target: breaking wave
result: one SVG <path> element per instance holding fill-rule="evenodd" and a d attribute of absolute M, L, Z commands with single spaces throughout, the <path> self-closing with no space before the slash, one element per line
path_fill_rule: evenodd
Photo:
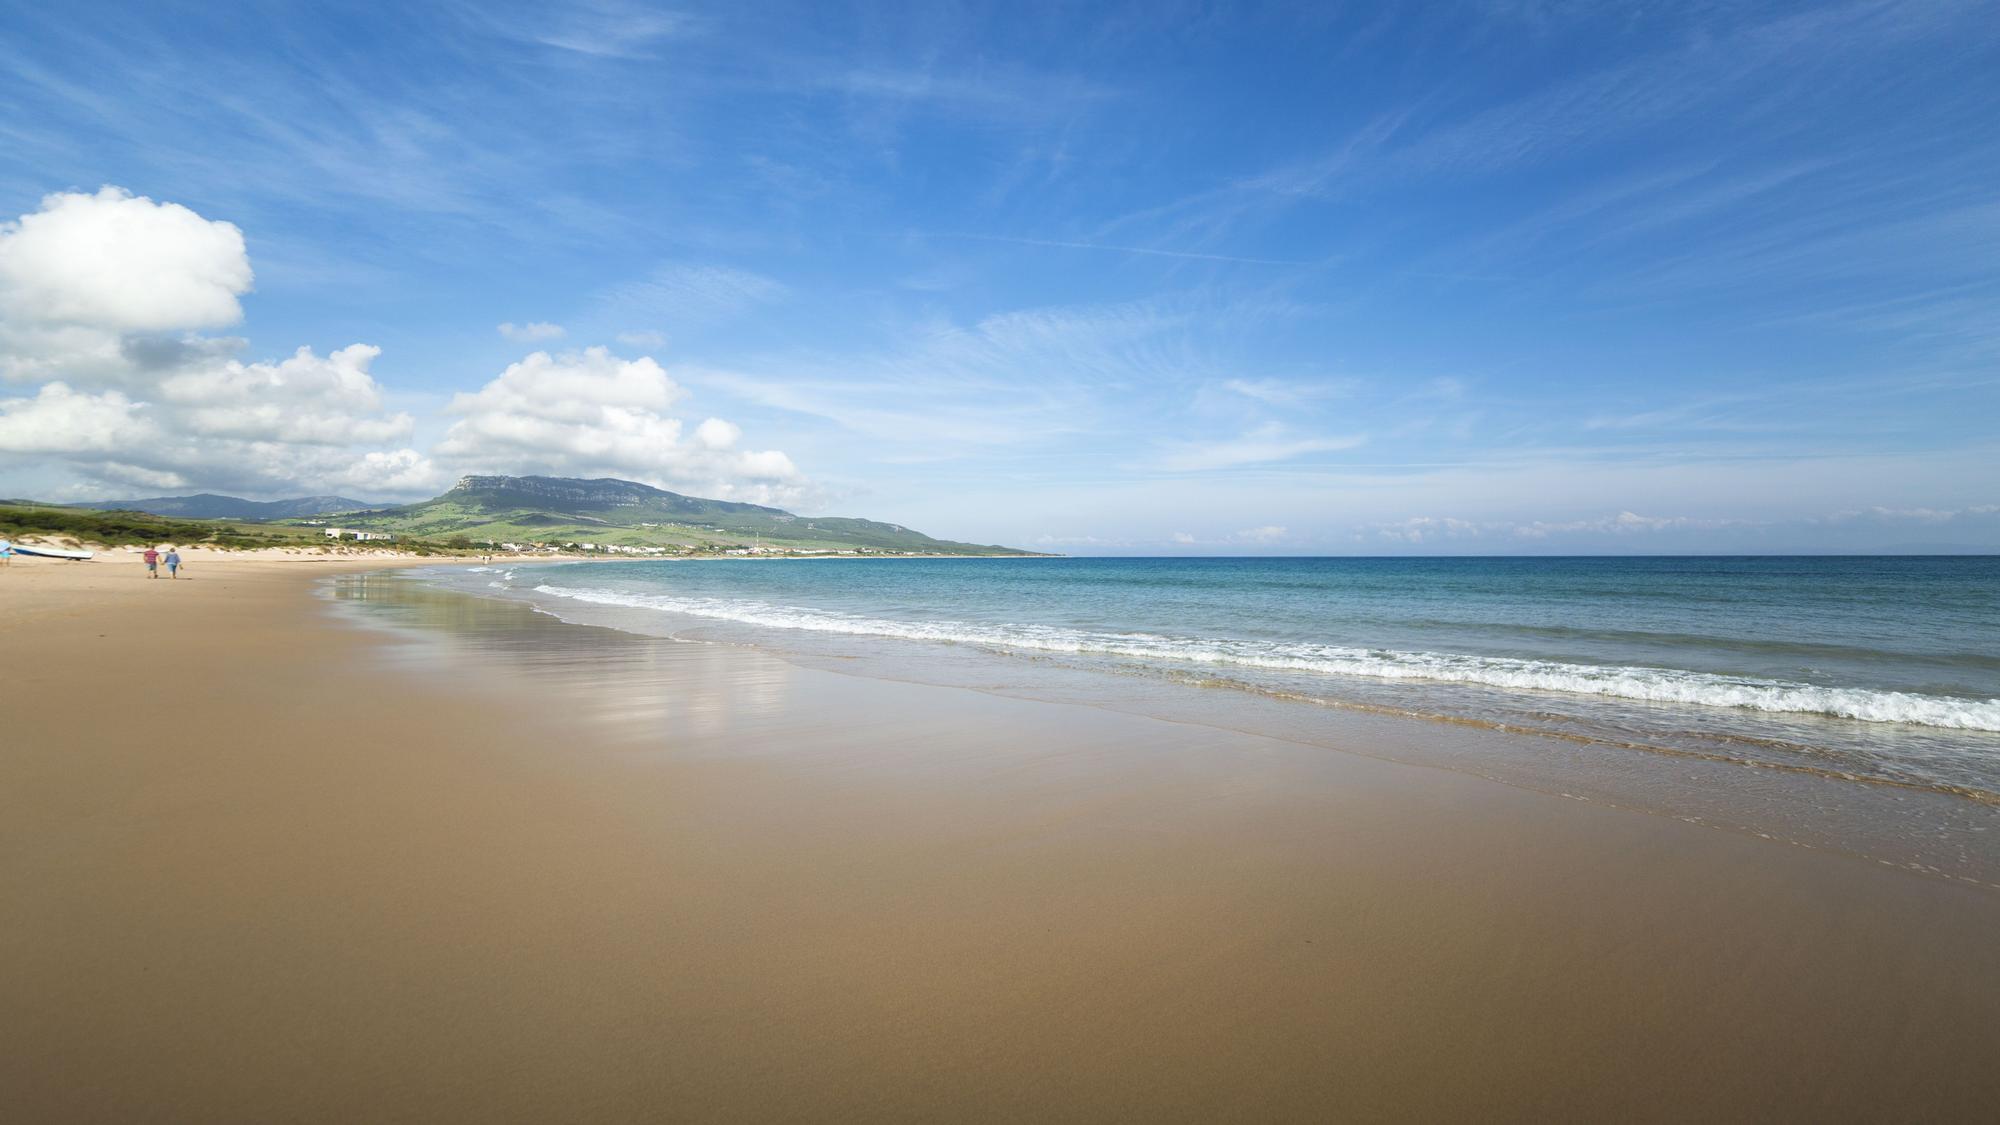
<path fill-rule="evenodd" d="M 1099 632 L 1045 625 L 893 620 L 735 599 L 634 594 L 540 584 L 537 593 L 593 604 L 647 609 L 768 628 L 974 645 L 1005 650 L 1116 657 L 1186 666 L 1221 666 L 1392 681 L 1424 681 L 1790 714 L 1956 730 L 2000 732 L 2000 699 L 1957 698 L 1905 692 L 1823 686 L 1659 667 L 1587 665 L 1555 661 L 1283 642 Z"/>

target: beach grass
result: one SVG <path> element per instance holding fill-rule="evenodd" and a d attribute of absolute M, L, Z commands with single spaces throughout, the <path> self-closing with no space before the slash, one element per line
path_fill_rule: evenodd
<path fill-rule="evenodd" d="M 231 550 L 279 548 L 312 549 L 329 544 L 322 527 L 246 521 L 194 520 L 131 511 L 82 509 L 20 501 L 0 505 L 0 537 L 18 538 L 39 537 L 109 547 L 167 543 Z M 472 552 L 472 543 L 456 544 L 419 539 L 374 542 L 375 547 L 418 554 Z"/>

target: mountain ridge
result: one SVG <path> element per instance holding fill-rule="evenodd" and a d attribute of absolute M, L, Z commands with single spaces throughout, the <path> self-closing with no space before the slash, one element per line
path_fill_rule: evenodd
<path fill-rule="evenodd" d="M 267 501 L 256 501 L 215 493 L 199 493 L 185 496 L 66 503 L 65 507 L 110 511 L 133 511 L 156 515 L 195 519 L 223 519 L 265 521 L 302 518 L 370 508 L 369 502 L 332 495 L 323 495 Z"/>
<path fill-rule="evenodd" d="M 937 539 L 899 524 L 849 517 L 804 517 L 778 507 L 692 496 L 618 478 L 573 478 L 538 476 L 469 475 L 432 500 L 368 510 L 344 516 L 342 522 L 358 528 L 432 537 L 455 536 L 498 542 L 587 542 L 613 546 L 681 548 L 694 551 L 762 547 L 798 551 L 971 555 L 1027 555 L 1033 553 L 1000 546 Z"/>

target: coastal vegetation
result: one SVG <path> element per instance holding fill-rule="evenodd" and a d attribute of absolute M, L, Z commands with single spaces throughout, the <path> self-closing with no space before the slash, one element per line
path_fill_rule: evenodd
<path fill-rule="evenodd" d="M 533 477 L 473 476 L 431 501 L 306 518 L 184 518 L 179 511 L 280 511 L 338 498 L 261 502 L 211 495 L 108 502 L 104 509 L 19 500 L 0 503 L 0 534 L 16 538 L 38 536 L 109 546 L 164 542 L 232 549 L 281 548 L 316 549 L 354 541 L 328 531 L 373 533 L 366 546 L 418 555 L 553 552 L 651 557 L 699 557 L 723 555 L 1025 555 L 1021 550 L 937 539 L 899 525 L 857 518 L 801 516 L 773 507 L 687 496 L 628 481 Z"/>
<path fill-rule="evenodd" d="M 11 538 L 41 537 L 107 546 L 122 546 L 149 543 L 168 543 L 235 549 L 319 546 L 325 535 L 308 528 L 227 521 L 191 520 L 123 510 L 112 511 L 72 508 L 25 501 L 11 501 L 0 505 L 0 536 Z"/>

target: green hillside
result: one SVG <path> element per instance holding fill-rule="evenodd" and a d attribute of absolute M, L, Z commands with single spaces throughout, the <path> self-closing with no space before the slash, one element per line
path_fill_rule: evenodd
<path fill-rule="evenodd" d="M 453 489 L 429 501 L 344 515 L 336 521 L 342 526 L 437 539 L 463 537 L 478 542 L 541 544 L 593 543 L 602 546 L 653 547 L 702 552 L 761 547 L 780 550 L 895 554 L 1018 555 L 1031 553 L 1003 547 L 940 540 L 898 525 L 856 518 L 799 516 L 777 508 L 687 496 L 624 480 L 538 477 L 474 476 L 462 478 Z"/>
<path fill-rule="evenodd" d="M 205 493 L 187 496 L 82 502 L 68 505 L 77 508 L 105 511 L 136 511 L 157 515 L 192 519 L 264 521 L 309 517 L 368 508 L 367 502 L 344 497 L 327 495 L 258 502 L 231 496 Z"/>

